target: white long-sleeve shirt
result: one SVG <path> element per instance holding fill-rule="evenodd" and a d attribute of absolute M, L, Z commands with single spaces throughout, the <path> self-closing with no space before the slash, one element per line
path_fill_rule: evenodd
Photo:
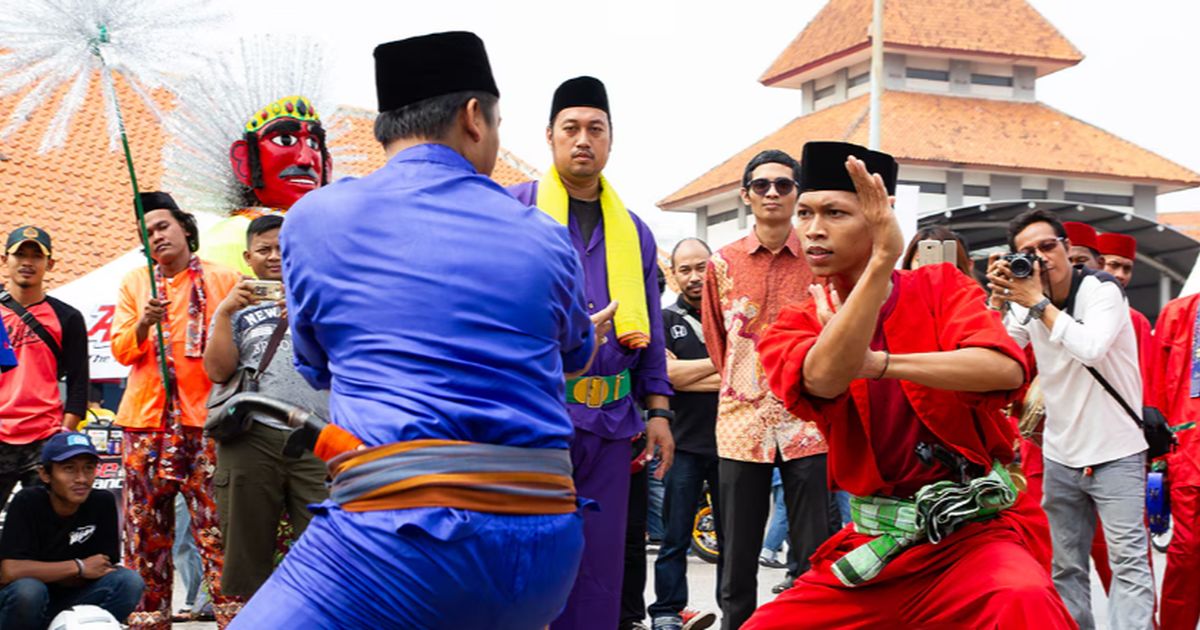
<path fill-rule="evenodd" d="M 1045 458 L 1063 465 L 1078 468 L 1112 461 L 1148 449 L 1141 428 L 1086 369 L 1093 366 L 1113 387 L 1136 413 L 1141 413 L 1143 400 L 1136 339 L 1123 290 L 1112 277 L 1102 272 L 1075 270 L 1067 303 L 1051 330 L 1037 317 L 1024 324 L 1029 310 L 1014 303 L 1004 320 L 1009 333 L 1022 348 L 1032 342 L 1044 398 L 1046 418 L 1043 446 Z"/>

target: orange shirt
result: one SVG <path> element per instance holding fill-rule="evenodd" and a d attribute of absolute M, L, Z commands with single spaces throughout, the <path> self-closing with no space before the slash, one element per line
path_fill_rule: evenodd
<path fill-rule="evenodd" d="M 128 273 L 122 281 L 113 321 L 112 354 L 118 362 L 131 367 L 126 389 L 117 414 L 117 424 L 130 430 L 153 431 L 162 429 L 165 395 L 156 348 L 156 333 L 154 327 L 141 344 L 137 344 L 136 333 L 137 323 L 151 295 L 149 274 L 144 267 Z M 173 357 L 180 395 L 181 421 L 184 426 L 202 427 L 206 418 L 206 405 L 211 383 L 203 369 L 201 358 L 187 358 L 185 354 L 188 303 L 192 288 L 191 276 L 186 270 L 167 279 L 168 319 L 170 323 L 170 337 L 166 342 Z M 241 279 L 237 272 L 213 263 L 202 262 L 206 292 L 206 308 L 204 328 L 208 329 L 215 309 Z"/>

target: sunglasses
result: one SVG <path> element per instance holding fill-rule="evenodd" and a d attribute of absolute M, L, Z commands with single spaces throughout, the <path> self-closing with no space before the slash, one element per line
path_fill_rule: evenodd
<path fill-rule="evenodd" d="M 1049 253 L 1055 250 L 1060 242 L 1064 239 L 1061 237 L 1057 237 L 1052 239 L 1048 239 L 1040 242 L 1033 246 L 1022 248 L 1020 251 L 1025 254 L 1033 254 L 1035 249 L 1043 253 Z"/>
<path fill-rule="evenodd" d="M 779 196 L 786 196 L 796 189 L 797 183 L 795 180 L 786 178 L 778 178 L 774 180 L 770 180 L 763 178 L 750 181 L 747 188 L 757 195 L 761 196 L 765 196 L 773 186 Z"/>

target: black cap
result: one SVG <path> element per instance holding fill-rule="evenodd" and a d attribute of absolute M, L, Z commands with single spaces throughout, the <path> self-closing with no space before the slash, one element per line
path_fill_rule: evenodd
<path fill-rule="evenodd" d="M 43 447 L 41 461 L 44 467 L 53 462 L 62 462 L 77 456 L 87 454 L 99 459 L 99 454 L 89 438 L 81 432 L 61 432 L 48 439 Z"/>
<path fill-rule="evenodd" d="M 562 83 L 556 90 L 553 97 L 550 115 L 550 121 L 552 125 L 558 113 L 565 109 L 573 107 L 589 107 L 599 109 L 608 114 L 611 122 L 611 116 L 607 94 L 605 86 L 600 80 L 590 76 L 580 76 L 568 80 Z"/>
<path fill-rule="evenodd" d="M 376 85 L 379 112 L 384 112 L 393 110 L 434 97 L 463 91 L 479 91 L 499 96 L 483 41 L 473 33 L 460 31 L 432 34 L 381 44 L 374 49 Z"/>
<path fill-rule="evenodd" d="M 143 212 L 149 212 L 153 210 L 162 209 L 181 210 L 169 193 L 155 191 L 153 192 L 142 192 L 138 194 L 141 199 Z"/>
<path fill-rule="evenodd" d="M 869 173 L 880 174 L 889 194 L 895 194 L 898 171 L 898 165 L 891 155 L 853 144 L 840 142 L 815 141 L 804 144 L 800 168 L 800 191 L 825 190 L 838 190 L 856 192 L 855 187 L 845 165 L 847 158 L 852 155 L 863 161 Z"/>
<path fill-rule="evenodd" d="M 37 244 L 45 256 L 51 256 L 51 240 L 49 234 L 40 228 L 30 225 L 17 228 L 9 234 L 5 248 L 5 253 L 12 254 L 25 242 L 33 242 Z"/>

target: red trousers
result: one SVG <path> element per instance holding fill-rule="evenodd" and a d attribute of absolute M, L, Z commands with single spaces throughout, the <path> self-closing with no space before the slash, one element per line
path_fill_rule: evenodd
<path fill-rule="evenodd" d="M 870 538 L 854 532 L 850 525 L 829 540 L 813 555 L 813 568 L 798 579 L 795 586 L 758 609 L 742 630 L 780 630 L 798 628 L 988 628 L 1053 630 L 1077 627 L 1055 590 L 1046 569 L 1028 548 L 1021 516 L 1006 513 L 991 521 L 969 524 L 939 544 L 919 544 L 903 552 L 874 579 L 859 587 L 845 587 L 831 572 L 832 561 Z"/>
<path fill-rule="evenodd" d="M 172 552 L 176 493 L 183 493 L 190 513 L 193 535 L 200 555 L 219 628 L 224 628 L 241 607 L 241 599 L 223 596 L 220 589 L 223 556 L 216 508 L 213 498 L 213 474 L 215 459 L 212 441 L 203 437 L 199 428 L 185 428 L 185 440 L 182 446 L 192 463 L 190 474 L 183 482 L 165 479 L 156 474 L 160 434 L 156 432 L 125 432 L 123 445 L 125 517 L 124 538 L 124 563 L 130 568 L 138 572 L 145 584 L 142 600 L 128 620 L 129 627 L 141 630 L 169 630 L 171 626 L 171 606 L 173 577 Z"/>
<path fill-rule="evenodd" d="M 1164 630 L 1195 630 L 1200 617 L 1200 484 L 1191 483 L 1192 479 L 1184 478 L 1183 474 L 1175 476 L 1177 465 L 1183 466 L 1182 457 L 1174 457 L 1171 462 L 1172 485 L 1170 490 L 1173 531 L 1171 541 L 1167 551 L 1167 561 L 1163 583 L 1160 611 L 1160 627 Z"/>

